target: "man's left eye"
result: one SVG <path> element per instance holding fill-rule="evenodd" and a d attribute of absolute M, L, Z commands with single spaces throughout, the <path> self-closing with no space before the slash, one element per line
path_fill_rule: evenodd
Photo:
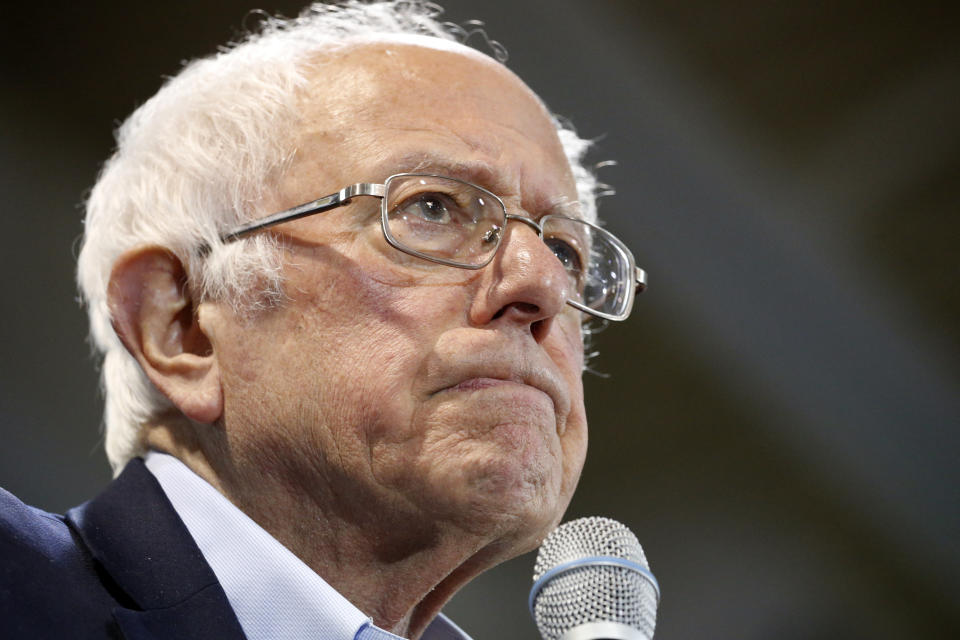
<path fill-rule="evenodd" d="M 544 241 L 568 272 L 578 274 L 582 273 L 583 264 L 579 253 L 570 243 L 558 238 L 545 238 Z"/>

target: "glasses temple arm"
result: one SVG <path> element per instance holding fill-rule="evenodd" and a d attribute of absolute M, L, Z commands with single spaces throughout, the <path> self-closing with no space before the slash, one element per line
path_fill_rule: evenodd
<path fill-rule="evenodd" d="M 240 226 L 221 236 L 221 240 L 225 243 L 231 242 L 266 228 L 285 222 L 294 220 L 328 210 L 344 204 L 340 197 L 341 193 L 335 193 L 305 204 L 255 220 Z"/>
<path fill-rule="evenodd" d="M 226 243 L 236 240 L 268 227 L 319 213 L 347 204 L 354 196 L 363 195 L 382 197 L 385 193 L 385 186 L 381 184 L 363 183 L 358 183 L 345 187 L 340 191 L 309 202 L 242 225 L 221 236 L 221 240 Z"/>

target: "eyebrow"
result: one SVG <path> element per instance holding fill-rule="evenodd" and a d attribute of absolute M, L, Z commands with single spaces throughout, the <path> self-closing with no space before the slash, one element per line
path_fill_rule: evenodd
<path fill-rule="evenodd" d="M 433 173 L 476 183 L 496 193 L 498 189 L 505 190 L 506 186 L 495 167 L 481 161 L 454 160 L 442 154 L 431 152 L 414 152 L 391 159 L 385 164 L 393 169 L 390 173 Z"/>
<path fill-rule="evenodd" d="M 571 201 L 567 196 L 558 196 L 551 200 L 547 208 L 553 213 L 581 220 L 585 220 L 582 209 L 582 205 L 579 199 Z"/>

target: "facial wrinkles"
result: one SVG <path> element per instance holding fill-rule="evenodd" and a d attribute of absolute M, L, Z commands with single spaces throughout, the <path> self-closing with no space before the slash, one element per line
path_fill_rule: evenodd
<path fill-rule="evenodd" d="M 409 255 L 389 245 L 384 238 L 380 224 L 380 200 L 375 198 L 357 197 L 347 205 L 324 213 L 287 223 L 270 231 L 282 236 L 282 243 L 287 253 L 286 266 L 293 271 L 302 270 L 307 263 L 331 260 L 343 266 L 363 264 L 355 269 L 360 287 L 369 282 L 396 288 L 421 287 L 461 287 L 479 277 L 476 271 L 452 268 Z M 324 286 L 308 282 L 305 286 Z"/>
<path fill-rule="evenodd" d="M 346 206 L 315 217 L 293 222 L 287 225 L 284 235 L 288 245 L 295 250 L 308 250 L 316 253 L 322 248 L 343 247 L 340 256 L 353 255 L 365 248 L 362 243 L 374 248 L 387 259 L 368 263 L 364 269 L 376 283 L 394 286 L 453 287 L 469 286 L 482 277 L 482 271 L 459 269 L 431 262 L 405 253 L 389 245 L 383 237 L 379 221 L 379 200 L 359 197 Z M 432 154 L 432 158 L 410 167 L 411 172 L 427 170 L 490 184 L 495 178 L 501 186 L 505 184 L 488 162 L 461 162 L 452 170 L 442 169 L 443 161 Z M 526 241 L 515 264 L 519 276 L 525 276 L 535 265 L 535 260 L 550 259 L 547 252 L 539 250 L 535 256 Z M 528 212 L 513 204 L 522 198 L 507 194 L 505 204 L 511 214 L 537 219 L 542 215 Z M 395 167 L 403 162 L 389 161 L 387 170 L 376 170 L 377 174 L 396 171 Z M 511 230 L 511 234 L 534 233 L 519 227 Z M 411 161 L 420 154 L 406 156 L 406 161 Z M 537 195 L 531 195 L 529 199 L 543 199 Z M 484 175 L 492 177 L 482 179 Z"/>
<path fill-rule="evenodd" d="M 515 476 L 510 473 L 492 473 L 483 449 L 475 451 L 476 439 L 486 434 L 499 434 L 494 442 L 510 447 L 522 444 L 525 451 L 549 451 L 551 459 L 559 459 L 557 436 L 564 431 L 570 408 L 568 383 L 555 373 L 557 362 L 547 361 L 542 352 L 536 362 L 527 355 L 533 347 L 529 344 L 520 347 L 517 342 L 530 338 L 523 332 L 488 331 L 468 338 L 454 330 L 440 333 L 437 342 L 430 343 L 424 365 L 411 379 L 436 379 L 436 374 L 420 375 L 422 371 L 436 365 L 438 354 L 446 354 L 446 362 L 433 369 L 443 371 L 461 365 L 472 356 L 478 361 L 469 374 L 526 379 L 529 383 L 539 376 L 538 388 L 549 390 L 549 412 L 545 412 L 542 403 L 535 402 L 522 419 L 514 415 L 507 421 L 481 421 L 471 427 L 463 422 L 464 407 L 447 408 L 454 413 L 445 413 L 443 406 L 425 405 L 428 388 L 414 387 L 415 408 L 404 428 L 394 423 L 367 421 L 366 435 L 374 452 L 368 459 L 372 473 L 383 486 L 398 482 L 397 469 L 412 470 L 411 464 L 399 464 L 404 459 L 419 459 L 436 466 L 440 461 L 430 456 L 464 455 L 457 468 L 470 464 L 477 481 L 490 481 L 488 477 L 500 477 L 505 483 Z M 533 452 L 524 457 L 527 467 L 521 473 L 530 487 L 542 486 L 546 469 Z M 463 304 L 454 300 L 448 308 L 452 318 L 462 312 Z M 424 482 L 426 478 L 413 473 L 405 482 Z M 460 382 L 460 378 L 448 378 L 446 384 Z M 476 411 L 477 416 L 489 415 L 487 410 Z M 541 445 L 534 445 L 530 438 L 542 440 Z M 416 345 L 420 339 L 414 336 L 409 342 Z M 447 313 L 442 309 L 432 309 L 441 314 Z M 434 470 L 429 477 L 443 472 Z M 550 425 L 549 436 L 544 425 Z M 562 341 L 556 348 L 563 350 Z M 453 319 L 455 327 L 461 322 Z"/>
<path fill-rule="evenodd" d="M 417 295 L 416 289 L 421 285 L 399 285 L 391 281 L 392 274 L 403 270 L 389 262 L 385 263 L 389 272 L 386 276 L 383 269 L 371 266 L 371 261 L 350 259 L 334 247 L 319 246 L 314 249 L 316 255 L 311 257 L 328 265 L 350 281 L 349 289 L 360 296 L 354 301 L 359 306 L 350 313 L 348 318 L 343 318 L 342 308 L 337 302 L 341 292 L 332 286 L 325 286 L 305 268 L 298 268 L 298 291 L 310 291 L 313 282 L 312 293 L 304 302 L 322 318 L 321 330 L 330 332 L 331 315 L 341 319 L 335 325 L 351 324 L 351 331 L 360 331 L 369 336 L 371 344 L 397 345 L 400 351 L 418 346 L 427 353 L 439 347 L 420 331 L 420 318 L 429 297 L 433 298 L 432 313 L 449 319 L 449 324 L 456 325 L 463 322 L 464 302 L 471 294 L 463 284 L 445 284 L 455 295 L 437 297 L 432 294 Z M 358 326 L 354 324 L 354 317 L 373 319 Z M 473 345 L 460 341 L 458 349 L 473 350 Z M 389 352 L 379 351 L 375 357 L 388 359 Z M 436 307 L 436 300 L 446 300 L 445 306 Z M 316 330 L 309 326 L 304 328 L 305 334 Z M 441 333 L 438 339 L 442 340 L 449 333 Z M 447 267 L 440 267 L 448 271 L 460 271 Z M 411 375 L 410 379 L 419 379 L 418 375 Z M 501 353 L 498 357 L 512 358 Z M 389 368 L 388 362 L 382 367 Z"/>
<path fill-rule="evenodd" d="M 561 435 L 565 429 L 566 419 L 570 411 L 570 382 L 558 375 L 558 364 L 575 359 L 582 350 L 578 331 L 570 331 L 569 325 L 580 325 L 572 310 L 559 325 L 564 326 L 561 333 L 555 328 L 544 346 L 551 358 L 534 346 L 526 328 L 492 327 L 477 335 L 474 328 L 467 331 L 448 330 L 440 334 L 425 350 L 429 355 L 412 379 L 439 380 L 442 372 L 458 368 L 472 375 L 509 379 L 532 385 L 550 397 L 554 410 L 550 421 Z M 418 320 L 428 299 L 406 288 L 389 283 L 376 291 L 376 296 L 383 304 L 380 312 L 382 322 L 403 327 L 412 344 L 423 344 L 424 337 L 417 334 Z M 428 295 L 434 302 L 430 312 L 447 319 L 450 326 L 462 326 L 467 300 L 476 295 L 475 288 L 461 284 L 446 284 L 453 295 L 440 296 Z M 436 390 L 435 386 L 413 389 L 419 398 L 425 399 L 427 394 Z M 464 380 L 447 378 L 444 383 L 451 386 Z M 375 272 L 367 275 L 375 282 L 382 283 Z M 445 300 L 446 304 L 437 307 L 438 300 Z M 358 282 L 358 288 L 369 283 Z"/>
<path fill-rule="evenodd" d="M 423 495 L 422 507 L 433 513 L 458 514 L 457 520 L 468 529 L 477 525 L 479 515 L 495 516 L 499 520 L 509 518 L 512 512 L 522 513 L 531 500 L 542 500 L 540 494 L 547 486 L 550 496 L 559 491 L 564 481 L 560 472 L 563 452 L 559 439 L 544 430 L 541 425 L 548 423 L 543 404 L 529 404 L 523 412 L 514 411 L 500 418 L 490 417 L 490 398 L 482 397 L 429 407 L 420 406 L 411 421 L 409 429 L 374 440 L 373 472 L 383 486 L 402 486 L 412 495 Z M 504 494 L 512 494 L 516 497 L 504 503 Z"/>
<path fill-rule="evenodd" d="M 436 426 L 422 435 L 422 440 L 417 443 L 419 450 L 416 460 L 428 469 L 433 478 L 441 482 L 430 482 L 443 487 L 444 475 L 450 471 L 435 464 L 438 455 L 456 464 L 458 471 L 464 473 L 473 488 L 481 488 L 493 492 L 516 491 L 537 494 L 537 489 L 559 480 L 555 463 L 560 457 L 559 441 L 536 426 L 547 418 L 531 406 L 526 416 L 465 425 L 460 418 L 461 410 L 452 410 L 446 414 L 440 409 L 432 422 Z M 503 450 L 519 455 L 519 460 L 501 460 Z M 519 470 L 502 473 L 499 469 L 516 464 Z M 487 447 L 477 447 L 478 440 L 487 443 Z M 486 502 L 482 494 L 477 503 Z"/>
<path fill-rule="evenodd" d="M 541 348 L 531 342 L 525 330 L 488 330 L 481 333 L 467 329 L 447 332 L 438 341 L 421 368 L 420 378 L 428 381 L 425 387 L 426 397 L 443 400 L 444 394 L 457 393 L 458 385 L 477 378 L 492 378 L 527 385 L 546 395 L 553 405 L 553 414 L 550 418 L 551 423 L 557 423 L 557 432 L 562 436 L 564 420 L 571 407 L 569 383 L 560 374 L 556 362 L 546 357 Z"/>
<path fill-rule="evenodd" d="M 567 202 L 578 203 L 574 183 L 567 164 L 557 165 L 556 157 L 542 149 L 540 145 L 523 135 L 504 142 L 505 136 L 489 136 L 496 142 L 483 141 L 462 131 L 477 129 L 490 133 L 501 125 L 485 122 L 469 127 L 465 124 L 445 123 L 439 126 L 366 127 L 352 137 L 357 149 L 376 149 L 375 160 L 369 163 L 368 175 L 379 180 L 395 173 L 430 173 L 462 179 L 488 189 L 506 202 L 515 198 L 523 203 L 521 207 L 508 207 L 511 213 L 520 208 L 530 211 L 537 218 L 553 211 L 557 206 Z M 376 143 L 384 139 L 395 140 L 400 151 Z M 559 179 L 548 176 L 560 175 Z"/>
<path fill-rule="evenodd" d="M 386 492 L 396 482 L 411 484 L 436 500 L 457 489 L 467 459 L 471 478 L 477 483 L 520 482 L 512 488 L 525 494 L 521 503 L 549 500 L 569 481 L 565 450 L 581 436 L 566 434 L 572 414 L 582 420 L 579 375 L 579 320 L 564 311 L 543 343 L 534 342 L 528 326 L 511 322 L 477 323 L 467 318 L 471 300 L 486 293 L 480 288 L 505 277 L 534 278 L 536 262 L 551 254 L 523 223 L 511 223 L 510 235 L 521 235 L 523 242 L 500 248 L 512 251 L 507 273 L 498 273 L 500 258 L 484 270 L 471 271 L 435 264 L 402 253 L 386 244 L 375 217 L 351 216 L 360 202 L 377 203 L 374 198 L 358 198 L 322 224 L 291 229 L 307 243 L 293 245 L 297 298 L 314 321 L 302 325 L 300 349 L 311 348 L 310 377 L 324 377 L 323 396 L 305 400 L 339 444 L 328 450 L 345 472 L 354 460 L 363 460 L 363 469 L 352 472 L 374 478 Z M 512 105 L 510 113 L 485 109 L 484 90 L 462 105 L 445 84 L 424 86 L 424 72 L 412 73 L 408 87 L 382 83 L 376 59 L 366 74 L 362 56 L 349 65 L 330 67 L 333 82 L 316 83 L 318 97 L 305 120 L 314 123 L 304 141 L 301 164 L 286 193 L 296 195 L 289 207 L 357 182 L 378 181 L 393 173 L 417 170 L 411 160 L 420 152 L 432 161 L 431 173 L 474 172 L 464 178 L 487 188 L 506 200 L 509 213 L 537 218 L 553 211 L 556 200 L 576 194 L 566 161 L 545 111 L 530 106 L 530 94 L 513 83 L 496 95 Z M 462 396 L 463 403 L 430 402 L 429 363 L 438 358 L 451 367 L 477 352 L 480 363 L 464 375 L 517 377 L 530 391 L 505 390 L 512 402 L 497 403 L 498 391 Z M 496 510 L 498 504 L 523 509 L 515 501 L 493 502 L 482 488 L 467 498 Z M 396 494 L 396 499 L 423 503 L 415 494 Z M 341 233 L 366 219 L 361 233 Z M 477 77 L 494 73 L 483 67 Z"/>

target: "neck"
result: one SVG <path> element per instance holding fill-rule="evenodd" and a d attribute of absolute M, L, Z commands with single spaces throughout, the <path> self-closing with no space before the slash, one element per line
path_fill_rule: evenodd
<path fill-rule="evenodd" d="M 214 425 L 200 425 L 210 433 L 198 437 L 195 425 L 170 420 L 147 428 L 145 440 L 149 447 L 173 455 L 229 499 L 361 611 L 370 616 L 378 627 L 407 638 L 418 638 L 450 598 L 475 576 L 511 555 L 504 545 L 447 523 L 434 521 L 379 496 L 357 496 L 327 476 L 318 484 L 315 472 L 309 483 L 297 480 L 297 474 L 280 473 L 275 465 L 259 466 L 259 473 L 250 473 L 250 460 L 242 462 L 225 454 L 229 451 Z"/>

